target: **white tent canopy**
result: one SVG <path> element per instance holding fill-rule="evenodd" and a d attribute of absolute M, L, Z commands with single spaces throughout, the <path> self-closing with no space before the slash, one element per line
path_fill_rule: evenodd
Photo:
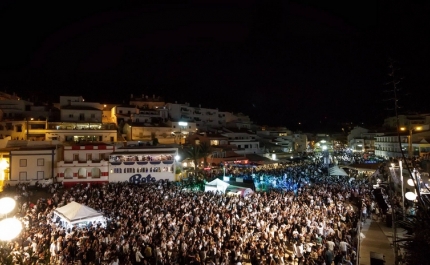
<path fill-rule="evenodd" d="M 102 213 L 100 213 L 93 209 L 87 206 L 78 203 L 73 201 L 65 206 L 55 209 L 54 214 L 60 218 L 64 222 L 67 227 L 71 226 L 75 224 L 90 222 L 95 222 L 93 221 L 100 222 L 104 225 L 105 220 Z"/>
<path fill-rule="evenodd" d="M 224 193 L 225 193 L 225 191 L 230 184 L 227 183 L 217 178 L 212 181 L 205 184 L 205 191 L 220 191 Z"/>
<path fill-rule="evenodd" d="M 334 167 L 329 168 L 329 175 L 332 176 L 348 176 L 348 174 L 342 169 L 337 166 L 332 166 Z"/>

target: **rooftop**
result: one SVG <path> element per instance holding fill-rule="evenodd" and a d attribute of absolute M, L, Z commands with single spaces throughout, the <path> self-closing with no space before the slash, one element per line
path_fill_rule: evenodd
<path fill-rule="evenodd" d="M 18 148 L 20 149 L 10 150 L 13 151 L 25 151 L 42 150 L 52 150 L 57 149 L 57 146 L 49 145 L 38 145 L 34 146 L 25 146 Z"/>

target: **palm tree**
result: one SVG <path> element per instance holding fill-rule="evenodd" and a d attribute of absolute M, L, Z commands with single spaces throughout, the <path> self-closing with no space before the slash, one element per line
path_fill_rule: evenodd
<path fill-rule="evenodd" d="M 194 170 L 195 176 L 197 176 L 199 160 L 202 158 L 201 149 L 199 145 L 191 145 L 185 149 L 186 156 L 193 161 L 194 165 Z"/>
<path fill-rule="evenodd" d="M 205 142 L 204 142 L 200 144 L 200 153 L 204 160 L 204 167 L 207 167 L 208 165 L 207 159 L 212 153 L 212 147 L 209 143 Z"/>
<path fill-rule="evenodd" d="M 430 223 L 430 200 L 427 195 L 422 195 L 417 198 L 416 212 L 414 216 L 406 216 L 408 217 L 406 221 L 402 221 L 402 223 L 406 228 L 412 232 L 412 236 L 407 238 L 398 240 L 398 242 L 403 244 L 403 248 L 406 250 L 404 260 L 405 264 L 428 264 L 428 251 L 430 248 L 430 228 L 428 224 Z"/>

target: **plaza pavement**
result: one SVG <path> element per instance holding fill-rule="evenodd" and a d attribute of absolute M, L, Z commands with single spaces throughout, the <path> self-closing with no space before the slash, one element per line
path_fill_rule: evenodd
<path fill-rule="evenodd" d="M 379 253 L 385 256 L 386 265 L 394 265 L 395 261 L 394 248 L 392 244 L 393 236 L 393 228 L 387 226 L 385 222 L 373 220 L 368 219 L 364 225 L 363 224 L 362 233 L 366 236 L 361 242 L 361 249 L 359 255 L 360 256 L 359 265 L 370 265 L 370 252 L 374 252 Z M 406 231 L 399 228 L 397 234 L 400 235 L 405 233 Z"/>

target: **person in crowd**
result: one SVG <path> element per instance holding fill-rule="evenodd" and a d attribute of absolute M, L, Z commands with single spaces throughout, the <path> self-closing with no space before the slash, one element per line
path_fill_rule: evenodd
<path fill-rule="evenodd" d="M 276 167 L 252 168 L 257 183 L 263 180 L 273 186 L 267 191 L 257 192 L 244 196 L 231 196 L 227 194 L 186 190 L 180 185 L 161 182 L 140 184 L 124 183 L 111 183 L 97 186 L 77 185 L 69 189 L 53 189 L 50 198 L 40 199 L 30 207 L 23 207 L 19 217 L 29 223 L 18 238 L 5 244 L 0 256 L 0 263 L 4 264 L 12 256 L 24 258 L 44 264 L 55 264 L 58 260 L 65 264 L 79 263 L 85 264 L 241 264 L 246 260 L 253 264 L 288 264 L 293 256 L 305 264 L 330 264 L 339 253 L 341 260 L 346 257 L 347 249 L 356 245 L 355 225 L 359 222 L 361 213 L 356 206 L 351 205 L 351 197 L 369 199 L 371 195 L 368 182 L 357 180 L 351 182 L 347 179 L 323 176 L 321 161 L 316 159 L 309 162 L 302 162 Z M 53 215 L 54 210 L 73 201 L 86 205 L 104 214 L 107 222 L 89 222 L 82 226 L 67 226 Z M 26 198 L 26 206 L 32 205 Z"/>

